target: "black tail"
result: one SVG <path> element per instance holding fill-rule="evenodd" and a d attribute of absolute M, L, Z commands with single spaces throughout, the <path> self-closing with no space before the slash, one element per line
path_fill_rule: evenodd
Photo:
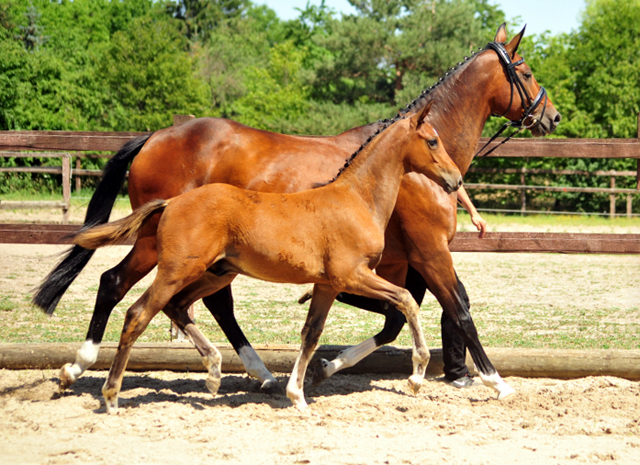
<path fill-rule="evenodd" d="M 129 164 L 153 134 L 148 134 L 127 142 L 109 161 L 104 169 L 102 178 L 91 199 L 88 207 L 83 228 L 87 228 L 107 222 L 119 191 L 123 186 Z M 53 313 L 60 299 L 91 258 L 95 250 L 89 250 L 77 245 L 70 249 L 65 257 L 50 273 L 36 290 L 32 300 L 35 305 L 41 308 L 49 315 Z"/>

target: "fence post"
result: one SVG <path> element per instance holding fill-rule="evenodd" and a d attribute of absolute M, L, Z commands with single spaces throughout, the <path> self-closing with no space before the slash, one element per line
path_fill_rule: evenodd
<path fill-rule="evenodd" d="M 614 194 L 610 194 L 610 218 L 614 218 L 616 213 L 616 195 Z M 610 179 L 610 185 L 611 189 L 615 189 L 616 183 L 615 178 L 613 175 Z"/>
<path fill-rule="evenodd" d="M 81 190 L 81 178 L 79 175 L 75 175 L 75 188 L 76 194 L 79 194 Z M 81 165 L 81 160 L 79 156 L 76 157 L 75 168 L 76 170 L 80 170 L 82 168 Z"/>
<path fill-rule="evenodd" d="M 170 331 L 170 337 L 172 341 L 174 340 L 181 342 L 186 342 L 187 340 L 186 336 L 172 321 Z M 173 115 L 173 125 L 177 126 L 192 120 L 195 119 L 195 115 Z M 191 305 L 188 310 L 188 314 L 191 319 L 195 321 L 195 310 L 194 305 Z"/>
<path fill-rule="evenodd" d="M 524 187 L 526 184 L 525 179 L 526 167 L 522 167 L 521 170 L 521 184 L 523 187 L 521 190 L 521 212 L 524 214 L 526 210 L 526 191 Z"/>
<path fill-rule="evenodd" d="M 63 195 L 63 201 L 64 205 L 63 210 L 63 224 L 68 224 L 69 220 L 70 200 L 70 192 L 71 170 L 71 156 L 68 152 L 62 155 L 62 173 Z"/>
<path fill-rule="evenodd" d="M 636 183 L 637 181 L 636 189 L 640 190 L 640 158 L 637 159 L 637 164 L 636 169 L 637 167 L 636 176 Z M 637 138 L 640 139 L 640 113 L 638 113 L 637 122 Z"/>

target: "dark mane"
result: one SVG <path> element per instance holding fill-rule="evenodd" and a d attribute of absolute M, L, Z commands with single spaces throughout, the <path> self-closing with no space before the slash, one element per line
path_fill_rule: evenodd
<path fill-rule="evenodd" d="M 344 165 L 338 172 L 334 178 L 327 182 L 314 184 L 312 188 L 316 188 L 324 186 L 333 182 L 350 166 L 356 156 L 378 135 L 394 123 L 402 119 L 415 110 L 415 108 L 424 103 L 433 91 L 449 80 L 449 78 L 453 75 L 464 65 L 477 55 L 478 53 L 487 49 L 488 45 L 479 49 L 478 52 L 472 51 L 469 56 L 465 56 L 463 61 L 458 62 L 455 66 L 452 67 L 432 85 L 428 88 L 423 90 L 420 95 L 398 112 L 395 117 L 388 119 L 380 120 L 376 122 L 382 126 L 373 134 L 346 160 Z"/>

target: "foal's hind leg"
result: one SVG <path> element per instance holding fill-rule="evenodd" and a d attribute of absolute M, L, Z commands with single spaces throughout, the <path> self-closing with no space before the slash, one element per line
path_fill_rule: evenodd
<path fill-rule="evenodd" d="M 188 337 L 202 356 L 202 361 L 208 372 L 208 376 L 206 380 L 206 386 L 213 395 L 217 393 L 221 380 L 221 368 L 222 358 L 219 351 L 197 327 L 189 315 L 188 310 L 191 304 L 205 295 L 212 294 L 231 283 L 236 275 L 227 275 L 219 277 L 207 272 L 202 278 L 188 286 L 171 299 L 167 306 L 163 310 L 172 320 Z"/>
<path fill-rule="evenodd" d="M 303 328 L 301 334 L 301 347 L 300 352 L 297 358 L 289 381 L 286 388 L 286 392 L 287 396 L 298 409 L 305 409 L 307 406 L 303 389 L 306 370 L 314 352 L 321 334 L 329 311 L 337 293 L 331 286 L 315 284 L 309 311 Z"/>
<path fill-rule="evenodd" d="M 231 286 L 227 286 L 213 294 L 203 298 L 203 302 L 214 317 L 239 356 L 248 374 L 257 379 L 262 383 L 260 389 L 265 392 L 269 392 L 275 389 L 279 389 L 278 381 L 275 378 L 268 370 L 259 356 L 255 351 L 237 323 L 234 314 L 233 299 L 231 291 Z"/>
<path fill-rule="evenodd" d="M 109 317 L 113 309 L 136 283 L 151 271 L 157 262 L 156 239 L 155 235 L 139 238 L 130 253 L 118 265 L 102 274 L 95 306 L 86 338 L 77 353 L 75 362 L 64 365 L 60 372 L 59 391 L 63 391 L 77 381 L 80 376 L 97 361 L 99 350 Z"/>
<path fill-rule="evenodd" d="M 120 391 L 124 372 L 128 361 L 133 344 L 146 328 L 151 319 L 167 304 L 172 294 L 172 289 L 168 289 L 166 286 L 158 291 L 155 283 L 150 287 L 127 312 L 119 344 L 106 381 L 102 389 L 108 413 L 116 413 L 118 408 L 118 395 Z"/>

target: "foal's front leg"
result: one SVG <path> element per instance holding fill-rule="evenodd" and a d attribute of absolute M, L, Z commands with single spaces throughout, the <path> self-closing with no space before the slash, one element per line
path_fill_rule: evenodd
<path fill-rule="evenodd" d="M 313 290 L 313 294 L 308 314 L 303 328 L 301 334 L 301 347 L 300 352 L 297 358 L 289 381 L 286 388 L 286 392 L 287 396 L 298 409 L 302 410 L 306 408 L 307 404 L 304 395 L 304 381 L 306 370 L 314 352 L 321 334 L 329 311 L 338 293 L 330 286 L 316 284 Z"/>
<path fill-rule="evenodd" d="M 375 274 L 371 269 L 362 266 L 355 275 L 355 279 L 349 282 L 344 290 L 350 293 L 386 301 L 393 305 L 406 316 L 411 333 L 413 345 L 413 373 L 409 379 L 409 385 L 414 394 L 420 389 L 430 357 L 419 321 L 420 308 L 408 291 L 389 282 Z"/>

